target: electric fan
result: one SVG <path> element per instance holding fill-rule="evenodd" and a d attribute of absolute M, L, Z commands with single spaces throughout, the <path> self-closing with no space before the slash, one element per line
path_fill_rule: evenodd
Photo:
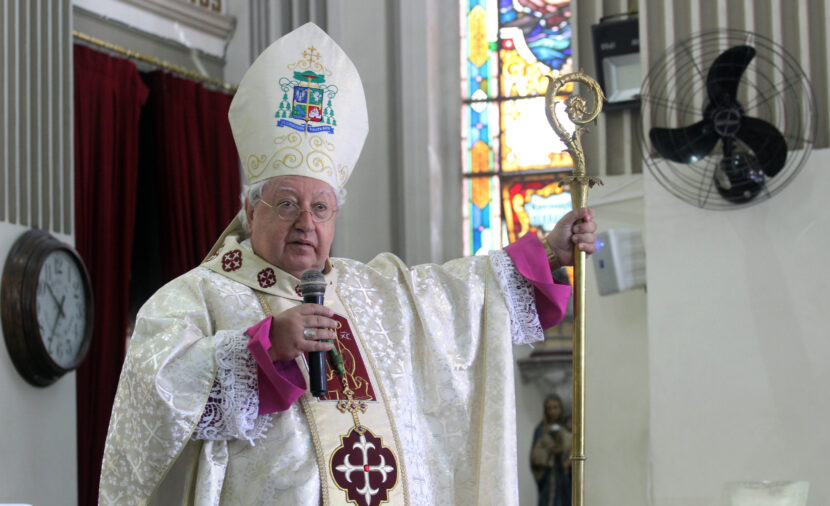
<path fill-rule="evenodd" d="M 708 209 L 730 209 L 757 203 L 776 194 L 794 178 L 809 156 L 816 133 L 815 101 L 810 83 L 796 60 L 779 45 L 754 33 L 730 30 L 700 33 L 674 45 L 651 67 L 641 87 L 640 145 L 645 163 L 656 180 L 672 194 L 693 205 Z"/>

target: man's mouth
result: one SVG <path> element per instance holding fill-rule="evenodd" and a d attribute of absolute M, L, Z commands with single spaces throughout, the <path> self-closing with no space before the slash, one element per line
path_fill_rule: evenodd
<path fill-rule="evenodd" d="M 290 241 L 289 244 L 297 245 L 301 246 L 305 246 L 313 248 L 316 246 L 311 242 L 303 240 L 293 240 L 295 241 Z"/>

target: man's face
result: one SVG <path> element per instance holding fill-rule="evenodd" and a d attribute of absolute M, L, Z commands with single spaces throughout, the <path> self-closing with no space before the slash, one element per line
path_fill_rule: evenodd
<path fill-rule="evenodd" d="M 254 207 L 246 200 L 246 211 L 254 252 L 263 259 L 298 278 L 308 269 L 317 269 L 322 270 L 328 257 L 335 230 L 335 217 L 324 223 L 315 223 L 310 212 L 302 212 L 296 220 L 290 221 L 280 218 L 275 211 L 260 201 Z M 262 200 L 275 207 L 288 202 L 298 205 L 301 210 L 310 211 L 317 204 L 325 204 L 331 209 L 337 209 L 335 194 L 330 185 L 322 181 L 302 176 L 279 176 L 268 182 L 262 190 Z"/>

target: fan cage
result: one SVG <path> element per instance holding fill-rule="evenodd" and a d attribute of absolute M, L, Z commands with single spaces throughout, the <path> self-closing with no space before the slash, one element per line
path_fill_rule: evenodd
<path fill-rule="evenodd" d="M 671 46 L 652 66 L 641 86 L 641 112 L 638 133 L 640 148 L 648 170 L 663 187 L 680 199 L 701 208 L 716 210 L 734 209 L 759 203 L 778 193 L 797 175 L 810 153 L 816 133 L 815 100 L 812 88 L 806 75 L 796 60 L 780 45 L 769 39 L 754 33 L 734 30 L 717 30 L 698 33 Z M 689 164 L 678 163 L 663 158 L 653 150 L 648 133 L 652 127 L 676 128 L 690 125 L 703 119 L 708 100 L 706 85 L 707 72 L 714 61 L 723 51 L 738 45 L 752 46 L 757 53 L 745 70 L 738 87 L 738 100 L 742 106 L 744 115 L 764 120 L 779 130 L 786 140 L 788 151 L 785 165 L 777 175 L 767 179 L 761 192 L 748 202 L 737 204 L 722 198 L 715 187 L 714 176 L 724 148 L 720 139 L 708 156 Z M 736 139 L 738 149 L 750 149 Z"/>

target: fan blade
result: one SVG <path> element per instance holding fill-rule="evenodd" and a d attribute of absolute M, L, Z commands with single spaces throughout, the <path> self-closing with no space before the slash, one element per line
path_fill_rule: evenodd
<path fill-rule="evenodd" d="M 717 142 L 719 137 L 712 127 L 710 120 L 703 120 L 699 122 L 686 127 L 673 129 L 655 127 L 648 132 L 653 145 L 659 154 L 665 158 L 679 163 L 693 163 L 709 154 Z"/>
<path fill-rule="evenodd" d="M 737 89 L 742 76 L 746 68 L 755 55 L 755 49 L 749 46 L 742 45 L 731 48 L 720 54 L 713 63 L 707 75 L 707 90 L 710 101 L 719 106 L 731 106 L 737 102 Z"/>
<path fill-rule="evenodd" d="M 787 146 L 785 138 L 773 125 L 763 120 L 751 117 L 744 117 L 741 121 L 741 127 L 735 136 L 752 149 L 760 164 L 763 172 L 768 177 L 773 177 L 785 166 L 787 154 Z"/>

